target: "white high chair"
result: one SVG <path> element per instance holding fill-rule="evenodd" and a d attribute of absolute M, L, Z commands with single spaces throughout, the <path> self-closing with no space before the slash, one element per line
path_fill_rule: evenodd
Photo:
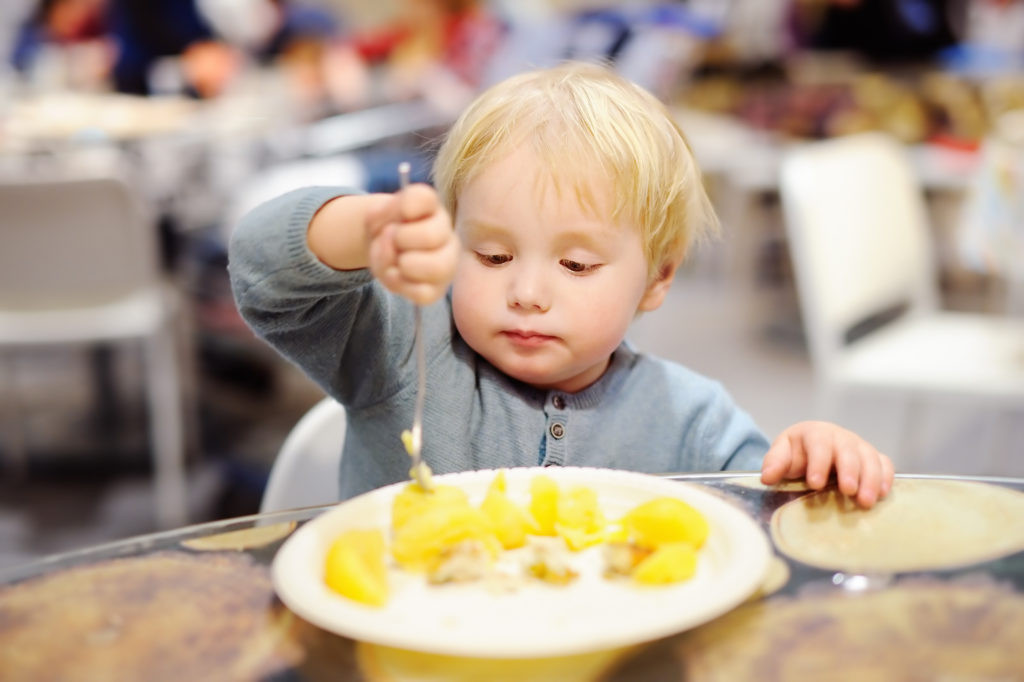
<path fill-rule="evenodd" d="M 898 396 L 907 407 L 904 420 L 900 458 L 908 459 L 920 407 L 933 400 L 957 401 L 964 407 L 1024 414 L 1024 319 L 946 311 L 939 308 L 933 251 L 923 194 L 901 144 L 881 134 L 871 132 L 797 147 L 782 160 L 780 192 L 800 305 L 814 370 L 828 417 L 835 418 L 843 396 L 858 390 Z"/>
<path fill-rule="evenodd" d="M 344 406 L 327 396 L 311 408 L 296 424 L 288 434 L 274 462 L 260 505 L 260 513 L 333 503 L 340 499 L 339 470 L 346 429 L 346 417 Z"/>

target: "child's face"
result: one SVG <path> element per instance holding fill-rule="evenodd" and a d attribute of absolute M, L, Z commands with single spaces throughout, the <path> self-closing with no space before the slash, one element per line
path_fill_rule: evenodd
<path fill-rule="evenodd" d="M 463 247 L 453 284 L 453 314 L 459 333 L 473 349 L 506 374 L 536 387 L 574 392 L 587 387 L 601 376 L 638 310 L 652 310 L 661 304 L 670 278 L 650 283 L 640 233 L 634 226 L 613 224 L 600 204 L 598 215 L 581 207 L 571 187 L 564 186 L 560 195 L 551 187 L 540 188 L 535 178 L 547 176 L 530 151 L 521 147 L 477 175 L 460 193 L 456 225 Z M 592 186 L 601 205 L 609 194 L 601 184 Z"/>

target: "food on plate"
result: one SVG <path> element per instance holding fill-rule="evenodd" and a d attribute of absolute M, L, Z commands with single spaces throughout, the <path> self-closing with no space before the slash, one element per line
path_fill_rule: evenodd
<path fill-rule="evenodd" d="M 441 552 L 435 564 L 429 571 L 427 575 L 428 582 L 432 584 L 443 584 L 473 582 L 487 577 L 493 560 L 490 549 L 485 543 L 475 539 L 469 539 L 444 548 Z"/>
<path fill-rule="evenodd" d="M 557 518 L 557 510 L 559 491 L 558 487 L 554 480 L 547 476 L 539 475 L 532 479 L 530 489 L 531 496 L 529 509 L 538 526 L 537 535 L 554 535 Z"/>
<path fill-rule="evenodd" d="M 419 514 L 409 519 L 399 528 L 395 530 L 392 541 L 392 556 L 402 568 L 415 572 L 426 572 L 436 567 L 445 551 L 463 541 L 476 540 L 484 545 L 493 559 L 502 547 L 491 523 L 483 512 L 466 502 L 452 500 L 447 502 L 430 504 Z"/>
<path fill-rule="evenodd" d="M 524 545 L 528 534 L 536 534 L 538 526 L 523 509 L 510 500 L 507 495 L 504 471 L 499 471 L 489 488 L 481 506 L 481 510 L 490 521 L 500 542 L 505 549 L 513 549 Z"/>
<path fill-rule="evenodd" d="M 526 567 L 528 572 L 531 576 L 547 583 L 558 585 L 565 585 L 578 578 L 578 572 L 574 570 L 570 562 L 566 542 L 561 538 L 537 537 L 532 539 Z"/>
<path fill-rule="evenodd" d="M 325 581 L 328 587 L 340 594 L 356 601 L 373 606 L 382 606 L 388 601 L 388 590 L 385 543 L 383 533 L 379 530 L 349 530 L 334 540 L 327 552 L 325 575 Z"/>
<path fill-rule="evenodd" d="M 623 531 L 629 541 L 644 547 L 657 548 L 666 543 L 685 542 L 698 549 L 704 544 L 709 531 L 707 522 L 699 512 L 687 503 L 676 498 L 661 497 L 639 505 L 626 514 L 622 520 Z"/>
<path fill-rule="evenodd" d="M 425 461 L 421 460 L 409 470 L 409 476 L 413 481 L 420 482 L 425 482 L 428 488 L 432 488 L 432 471 Z M 407 429 L 402 431 L 400 438 L 407 453 L 413 458 L 415 450 L 413 434 L 411 430 Z"/>
<path fill-rule="evenodd" d="M 610 541 L 604 547 L 604 557 L 606 568 L 606 576 L 610 578 L 615 577 L 628 577 L 632 575 L 639 564 L 652 553 L 653 549 L 622 541 Z"/>
<path fill-rule="evenodd" d="M 648 556 L 639 562 L 632 574 L 634 580 L 641 584 L 654 585 L 670 584 L 688 579 L 695 574 L 697 562 L 697 551 L 693 545 L 688 542 L 669 542 L 661 545 Z"/>
<path fill-rule="evenodd" d="M 461 488 L 440 484 L 427 491 L 414 481 L 402 487 L 392 500 L 390 543 L 381 529 L 346 531 L 332 543 L 327 555 L 326 583 L 333 591 L 365 604 L 382 606 L 388 599 L 388 569 L 424 575 L 428 583 L 437 585 L 482 581 L 506 588 L 531 579 L 557 586 L 571 584 L 590 563 L 577 561 L 576 556 L 594 556 L 604 567 L 603 575 L 609 578 L 627 578 L 640 585 L 664 585 L 686 580 L 695 575 L 699 551 L 710 531 L 706 520 L 695 508 L 676 498 L 662 496 L 634 506 L 618 520 L 608 520 L 595 491 L 582 485 L 562 490 L 550 476 L 536 475 L 531 479 L 525 506 L 517 503 L 508 493 L 504 471 L 497 473 L 477 506 Z M 590 555 L 587 550 L 603 544 L 600 554 Z"/>
<path fill-rule="evenodd" d="M 604 541 L 607 521 L 598 504 L 596 493 L 591 489 L 581 486 L 577 486 L 558 496 L 554 528 L 557 534 L 563 538 L 571 550 L 580 550 Z"/>
<path fill-rule="evenodd" d="M 430 507 L 458 504 L 469 505 L 468 497 L 464 491 L 454 486 L 438 485 L 434 486 L 432 490 L 425 490 L 417 483 L 413 482 L 402 489 L 395 497 L 392 504 L 392 529 L 398 531 L 407 521 L 420 515 Z"/>

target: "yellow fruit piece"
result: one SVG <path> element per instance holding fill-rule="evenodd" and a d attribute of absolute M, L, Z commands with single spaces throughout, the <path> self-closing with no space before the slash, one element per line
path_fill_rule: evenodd
<path fill-rule="evenodd" d="M 557 500 L 555 529 L 556 533 L 565 539 L 568 546 L 575 551 L 602 542 L 605 538 L 606 519 L 598 504 L 597 494 L 591 489 L 579 485 L 560 495 Z"/>
<path fill-rule="evenodd" d="M 392 544 L 392 555 L 406 570 L 427 571 L 434 567 L 445 550 L 460 542 L 467 540 L 479 540 L 493 558 L 501 549 L 501 544 L 487 516 L 481 511 L 466 504 L 455 503 L 428 506 L 424 511 L 410 518 L 395 531 Z"/>
<path fill-rule="evenodd" d="M 402 431 L 400 437 L 407 454 L 412 455 L 414 450 L 413 436 L 411 430 L 406 429 Z"/>
<path fill-rule="evenodd" d="M 604 515 L 599 506 L 596 493 L 591 489 L 581 486 L 570 489 L 567 493 L 560 496 L 557 502 L 557 518 L 556 523 L 566 526 L 593 532 L 603 529 L 606 523 Z"/>
<path fill-rule="evenodd" d="M 468 498 L 465 492 L 459 488 L 452 486 L 441 486 L 435 485 L 432 491 L 426 491 L 413 481 L 403 488 L 395 497 L 392 504 L 392 528 L 397 531 L 410 519 L 422 514 L 429 508 L 439 506 L 469 506 Z"/>
<path fill-rule="evenodd" d="M 686 542 L 669 542 L 662 545 L 637 565 L 633 573 L 634 580 L 639 583 L 649 585 L 660 585 L 678 582 L 691 578 L 696 573 L 697 553 L 693 546 Z"/>
<path fill-rule="evenodd" d="M 623 517 L 622 523 L 630 540 L 641 546 L 656 548 L 666 543 L 679 542 L 687 542 L 697 550 L 704 544 L 708 533 L 708 524 L 702 515 L 690 505 L 676 498 L 664 497 L 654 499 L 637 506 Z"/>
<path fill-rule="evenodd" d="M 534 530 L 533 526 L 525 512 L 510 500 L 504 491 L 492 486 L 481 505 L 481 510 L 491 523 L 497 536 L 503 547 L 510 549 L 522 546 L 525 542 L 527 534 Z"/>
<path fill-rule="evenodd" d="M 611 521 L 606 525 L 605 532 L 605 538 L 608 543 L 624 543 L 628 541 L 628 531 L 621 521 Z"/>
<path fill-rule="evenodd" d="M 569 548 L 573 551 L 578 551 L 591 546 L 601 543 L 606 539 L 606 535 L 603 529 L 592 531 L 556 523 L 555 527 L 557 534 L 563 538 Z"/>
<path fill-rule="evenodd" d="M 382 606 L 387 602 L 388 596 L 387 574 L 385 562 L 385 542 L 381 530 L 351 530 L 340 535 L 329 547 L 325 563 L 325 582 L 330 589 L 344 596 L 367 605 Z"/>
<path fill-rule="evenodd" d="M 538 535 L 552 536 L 556 534 L 555 525 L 557 517 L 559 490 L 556 482 L 548 476 L 538 475 L 532 479 L 530 487 L 531 499 L 529 509 L 536 523 L 536 531 Z"/>
<path fill-rule="evenodd" d="M 499 470 L 489 486 L 488 493 L 495 492 L 507 493 L 507 488 L 504 470 Z"/>

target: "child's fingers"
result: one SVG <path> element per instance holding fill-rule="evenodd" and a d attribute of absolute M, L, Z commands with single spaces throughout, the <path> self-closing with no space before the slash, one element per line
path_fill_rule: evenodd
<path fill-rule="evenodd" d="M 397 252 L 394 247 L 394 243 L 391 237 L 394 227 L 389 225 L 384 228 L 369 244 L 369 262 L 370 268 L 374 275 L 379 278 L 381 273 L 386 268 L 395 266 L 397 261 Z"/>
<path fill-rule="evenodd" d="M 374 195 L 379 198 L 367 212 L 365 222 L 367 238 L 371 240 L 379 238 L 383 230 L 402 221 L 402 215 L 399 201 L 396 195 L 382 195 Z"/>
<path fill-rule="evenodd" d="M 861 479 L 862 467 L 860 449 L 854 446 L 841 448 L 836 456 L 836 473 L 839 490 L 846 496 L 854 496 L 858 491 Z"/>
<path fill-rule="evenodd" d="M 856 499 L 859 505 L 865 508 L 871 508 L 878 498 L 881 487 L 882 475 L 880 458 L 878 453 L 869 445 L 865 443 L 863 447 L 863 453 L 861 457 L 861 473 L 859 485 L 857 490 Z"/>
<path fill-rule="evenodd" d="M 888 495 L 891 489 L 894 478 L 894 467 L 891 460 L 887 455 L 880 454 L 880 462 L 882 475 L 881 484 L 881 496 L 884 497 Z"/>
<path fill-rule="evenodd" d="M 437 213 L 427 218 L 401 223 L 395 231 L 394 240 L 395 246 L 399 251 L 430 250 L 441 248 L 450 241 L 456 238 L 446 213 Z"/>
<path fill-rule="evenodd" d="M 451 280 L 456 264 L 455 259 L 450 259 L 445 251 L 407 251 L 398 255 L 397 262 L 402 275 L 409 283 L 421 284 L 446 284 Z"/>
<path fill-rule="evenodd" d="M 400 294 L 404 294 L 404 290 L 407 285 L 400 272 L 397 266 L 391 265 L 374 272 L 374 275 L 381 284 L 390 291 Z"/>
<path fill-rule="evenodd" d="M 446 292 L 446 287 L 440 287 L 434 284 L 422 283 L 411 283 L 405 282 L 402 294 L 415 303 L 421 305 L 426 305 L 432 303 L 440 298 Z"/>
<path fill-rule="evenodd" d="M 398 213 L 395 218 L 404 222 L 419 220 L 438 212 L 440 205 L 436 191 L 427 184 L 417 183 L 408 186 L 396 194 L 398 200 L 397 205 Z"/>
<path fill-rule="evenodd" d="M 795 427 L 786 430 L 775 440 L 765 457 L 762 464 L 762 482 L 768 485 L 772 485 L 784 479 L 802 478 L 806 468 L 806 454 L 802 447 L 798 438 L 794 436 L 794 430 L 799 427 Z"/>
<path fill-rule="evenodd" d="M 792 457 L 788 439 L 778 439 L 770 448 L 762 461 L 761 482 L 767 485 L 773 485 L 780 482 L 784 478 L 790 467 Z"/>
<path fill-rule="evenodd" d="M 834 459 L 834 444 L 832 436 L 819 429 L 808 428 L 803 432 L 800 442 L 806 453 L 807 464 L 806 473 L 806 482 L 813 489 L 821 489 L 827 484 Z"/>

